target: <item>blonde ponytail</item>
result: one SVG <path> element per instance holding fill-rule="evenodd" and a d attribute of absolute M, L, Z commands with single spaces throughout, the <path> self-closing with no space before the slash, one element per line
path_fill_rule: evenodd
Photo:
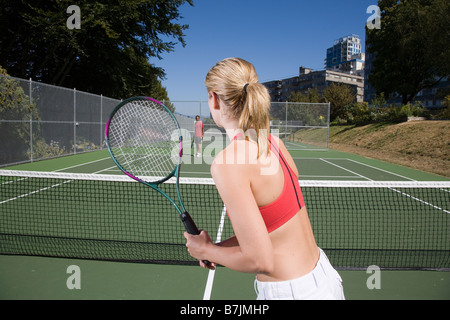
<path fill-rule="evenodd" d="M 254 83 L 249 83 L 244 93 L 243 106 L 239 119 L 239 127 L 245 132 L 251 130 L 255 130 L 258 144 L 258 157 L 264 153 L 268 154 L 269 150 L 268 145 L 268 137 L 270 128 L 269 123 L 270 95 L 268 95 L 267 90 L 262 84 L 256 82 Z"/>
<path fill-rule="evenodd" d="M 262 84 L 258 83 L 258 77 L 252 64 L 242 59 L 236 58 L 229 58 L 219 62 L 208 72 L 205 82 L 208 92 L 215 92 L 227 106 L 231 117 L 239 119 L 239 128 L 246 134 L 252 136 L 252 132 L 256 133 L 256 138 L 258 146 L 258 157 L 269 152 L 268 136 L 270 132 L 269 120 L 270 102 L 270 97 L 268 91 Z"/>

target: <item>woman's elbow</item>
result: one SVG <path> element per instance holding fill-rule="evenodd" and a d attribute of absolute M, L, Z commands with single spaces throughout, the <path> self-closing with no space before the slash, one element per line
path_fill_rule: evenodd
<path fill-rule="evenodd" d="M 274 269 L 274 262 L 273 257 L 269 256 L 271 257 L 261 257 L 258 259 L 256 259 L 254 263 L 255 273 L 260 274 L 269 274 L 273 273 Z"/>

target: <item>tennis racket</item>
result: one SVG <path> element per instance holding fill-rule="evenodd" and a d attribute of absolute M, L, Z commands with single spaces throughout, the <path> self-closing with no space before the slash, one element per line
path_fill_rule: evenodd
<path fill-rule="evenodd" d="M 184 206 L 181 197 L 179 187 L 179 179 L 183 147 L 180 127 L 175 117 L 169 109 L 157 100 L 145 97 L 132 97 L 120 103 L 112 112 L 106 124 L 105 133 L 105 139 L 108 150 L 113 160 L 120 170 L 133 179 L 157 191 L 169 200 L 179 214 L 182 221 L 188 233 L 196 236 L 200 233 L 196 225 Z M 158 186 L 173 177 L 176 177 L 176 191 L 178 199 L 178 204 Z M 203 261 L 207 266 L 211 264 L 207 261 Z"/>

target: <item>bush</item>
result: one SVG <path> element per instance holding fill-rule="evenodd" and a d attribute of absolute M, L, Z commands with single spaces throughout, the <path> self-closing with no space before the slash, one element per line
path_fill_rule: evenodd
<path fill-rule="evenodd" d="M 407 121 L 409 117 L 413 116 L 416 117 L 420 117 L 425 116 L 426 110 L 420 103 L 416 103 L 412 105 L 408 103 L 408 104 L 401 106 L 396 106 L 390 105 L 387 109 L 384 116 L 384 122 L 398 123 Z"/>
<path fill-rule="evenodd" d="M 429 112 L 429 117 L 433 120 L 450 120 L 450 95 L 446 95 L 442 103 L 443 109 L 433 110 Z"/>
<path fill-rule="evenodd" d="M 427 115 L 427 111 L 420 103 L 408 104 L 402 106 L 396 105 L 391 105 L 384 107 L 374 105 L 370 105 L 365 102 L 363 103 L 354 103 L 349 105 L 344 108 L 343 118 L 337 118 L 332 122 L 335 124 L 347 124 L 362 125 L 372 123 L 386 122 L 389 123 L 398 123 L 406 121 L 411 116 L 419 117 Z"/>
<path fill-rule="evenodd" d="M 56 157 L 65 154 L 65 148 L 59 146 L 59 142 L 58 141 L 54 141 L 52 140 L 49 145 L 43 140 L 45 139 L 40 139 L 34 143 L 33 150 L 33 155 L 32 159 L 43 159 Z M 28 151 L 27 152 L 27 157 L 31 159 L 31 154 L 30 150 Z"/>

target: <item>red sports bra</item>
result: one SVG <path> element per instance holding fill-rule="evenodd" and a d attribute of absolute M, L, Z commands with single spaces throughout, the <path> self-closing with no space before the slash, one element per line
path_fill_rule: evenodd
<path fill-rule="evenodd" d="M 279 228 L 291 219 L 299 210 L 305 206 L 303 196 L 299 184 L 297 176 L 288 164 L 286 160 L 280 151 L 277 144 L 270 134 L 269 137 L 269 141 L 271 149 L 277 156 L 283 171 L 284 179 L 284 184 L 283 189 L 279 197 L 270 204 L 259 207 L 260 212 L 265 223 L 267 230 L 269 233 Z M 232 141 L 238 137 L 236 136 Z"/>
<path fill-rule="evenodd" d="M 269 233 L 279 228 L 291 219 L 299 210 L 305 206 L 303 196 L 299 184 L 297 176 L 288 164 L 286 160 L 280 151 L 276 142 L 269 134 L 269 141 L 271 145 L 271 151 L 277 155 L 284 174 L 284 186 L 282 192 L 278 198 L 270 204 L 260 207 L 259 208 L 267 229 Z"/>

